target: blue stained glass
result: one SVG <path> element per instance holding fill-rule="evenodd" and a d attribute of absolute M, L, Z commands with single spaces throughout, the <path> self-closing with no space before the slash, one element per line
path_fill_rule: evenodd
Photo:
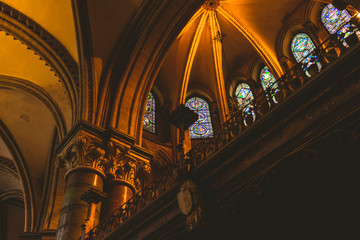
<path fill-rule="evenodd" d="M 321 16 L 321 20 L 326 28 L 329 32 L 330 34 L 334 34 L 335 33 L 340 29 L 342 25 L 350 21 L 351 19 L 351 15 L 345 9 L 341 11 L 336 8 L 331 4 L 328 4 L 323 8 Z"/>
<path fill-rule="evenodd" d="M 190 137 L 191 139 L 196 138 L 205 138 L 212 137 L 213 135 L 213 131 L 211 119 L 209 106 L 207 102 L 201 98 L 197 97 L 193 97 L 188 100 L 185 105 L 186 106 L 197 113 L 199 117 L 198 118 L 198 119 L 195 123 L 191 125 L 189 129 L 190 133 Z"/>
<path fill-rule="evenodd" d="M 144 119 L 143 124 L 143 128 L 148 131 L 152 133 L 155 133 L 156 129 L 155 128 L 155 99 L 150 91 L 148 98 L 145 111 Z"/>
<path fill-rule="evenodd" d="M 307 70 L 311 65 L 316 64 L 319 71 L 321 70 L 322 66 L 318 58 L 313 52 L 316 48 L 314 44 L 310 38 L 306 33 L 298 33 L 293 39 L 291 45 L 291 49 L 295 58 L 297 62 L 301 62 L 303 64 L 303 68 L 307 76 L 311 77 Z"/>

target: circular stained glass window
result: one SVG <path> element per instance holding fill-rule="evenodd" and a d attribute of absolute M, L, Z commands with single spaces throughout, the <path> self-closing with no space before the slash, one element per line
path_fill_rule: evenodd
<path fill-rule="evenodd" d="M 196 124 L 198 125 L 194 125 L 192 129 L 192 131 L 195 135 L 202 136 L 206 135 L 208 131 L 208 129 L 205 125 L 201 124 Z"/>
<path fill-rule="evenodd" d="M 338 21 L 340 15 L 340 11 L 334 7 L 329 9 L 328 10 L 326 14 L 325 21 L 330 24 L 332 24 L 336 22 L 337 21 Z"/>
<path fill-rule="evenodd" d="M 203 102 L 198 99 L 194 99 L 194 100 L 190 102 L 190 105 L 192 109 L 199 109 L 203 108 L 204 104 Z"/>
<path fill-rule="evenodd" d="M 304 37 L 304 38 L 302 37 L 298 37 L 300 38 L 297 38 L 295 43 L 294 50 L 294 51 L 299 52 L 301 52 L 305 50 L 306 48 L 307 43 L 308 39 Z"/>

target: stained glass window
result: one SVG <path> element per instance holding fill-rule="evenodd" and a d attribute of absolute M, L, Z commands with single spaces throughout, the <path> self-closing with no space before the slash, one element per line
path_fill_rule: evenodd
<path fill-rule="evenodd" d="M 271 98 L 270 97 L 275 101 L 275 104 L 277 102 L 274 97 L 275 93 L 279 91 L 278 86 L 276 82 L 276 80 L 272 73 L 271 73 L 269 68 L 266 66 L 261 70 L 260 75 L 260 79 L 264 90 L 269 90 L 269 92 L 270 96 L 267 97 Z"/>
<path fill-rule="evenodd" d="M 306 33 L 298 33 L 293 39 L 291 45 L 291 49 L 295 58 L 297 62 L 301 62 L 303 64 L 303 68 L 307 76 L 311 76 L 308 72 L 307 70 L 311 65 L 316 64 L 318 68 L 319 72 L 320 71 L 322 67 L 317 55 L 312 52 L 316 49 L 316 48 L 314 44 L 310 38 Z"/>
<path fill-rule="evenodd" d="M 212 137 L 213 135 L 213 131 L 210 113 L 209 105 L 206 101 L 201 98 L 197 97 L 192 97 L 194 98 L 190 98 L 186 103 L 185 106 L 196 112 L 199 116 L 197 121 L 192 125 L 191 125 L 189 129 L 190 133 L 190 138 L 205 138 Z"/>
<path fill-rule="evenodd" d="M 255 120 L 255 116 L 254 107 L 252 101 L 254 98 L 251 90 L 249 85 L 245 83 L 240 83 L 237 87 L 235 91 L 235 94 L 237 99 L 239 103 L 239 107 L 245 111 L 242 111 L 246 114 L 252 115 L 253 116 L 253 120 Z"/>
<path fill-rule="evenodd" d="M 344 25 L 340 28 L 340 29 L 337 34 L 338 39 L 342 42 L 345 47 L 349 47 L 349 45 L 345 42 L 346 38 L 353 34 L 356 34 L 359 39 L 360 37 L 360 32 L 356 26 L 352 24 L 348 23 Z"/>
<path fill-rule="evenodd" d="M 148 98 L 145 111 L 144 119 L 143 124 L 143 128 L 148 131 L 152 133 L 155 133 L 155 99 L 150 91 Z"/>
<path fill-rule="evenodd" d="M 351 15 L 345 9 L 341 11 L 336 8 L 331 4 L 327 4 L 324 8 L 321 15 L 321 20 L 326 28 L 329 32 L 330 34 L 334 34 L 336 31 L 340 29 L 342 25 L 350 21 L 351 19 Z"/>
<path fill-rule="evenodd" d="M 356 34 L 360 39 L 360 32 L 356 27 L 355 25 L 348 23 L 351 19 L 351 16 L 346 9 L 345 9 L 341 11 L 336 8 L 331 4 L 327 4 L 324 8 L 321 15 L 321 20 L 326 28 L 329 32 L 330 34 L 334 34 L 336 33 L 338 38 L 342 43 L 345 47 L 349 47 L 345 40 L 348 37 L 353 34 Z"/>

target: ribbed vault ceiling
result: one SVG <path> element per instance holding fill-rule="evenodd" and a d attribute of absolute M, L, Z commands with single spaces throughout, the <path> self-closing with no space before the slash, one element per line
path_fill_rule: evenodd
<path fill-rule="evenodd" d="M 282 27 L 289 17 L 297 18 L 303 18 L 308 1 L 297 0 L 291 1 L 276 0 L 272 1 L 232 0 L 208 0 L 189 22 L 172 45 L 169 50 L 156 81 L 156 85 L 168 93 L 174 106 L 184 101 L 187 95 L 195 89 L 200 90 L 217 102 L 220 109 L 225 99 L 220 97 L 224 94 L 229 83 L 234 77 L 239 76 L 250 78 L 250 68 L 256 62 L 262 62 L 270 67 L 275 75 L 279 75 L 283 73 L 276 55 L 276 42 Z"/>

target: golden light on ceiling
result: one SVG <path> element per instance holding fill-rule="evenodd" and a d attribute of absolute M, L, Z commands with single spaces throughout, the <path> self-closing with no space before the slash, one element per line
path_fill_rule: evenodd
<path fill-rule="evenodd" d="M 185 71 L 183 77 L 181 94 L 180 99 L 181 103 L 185 102 L 190 75 L 195 57 L 201 38 L 204 29 L 208 22 L 211 35 L 212 48 L 217 85 L 218 92 L 218 96 L 223 96 L 224 99 L 219 99 L 221 105 L 223 105 L 219 108 L 225 110 L 220 114 L 227 114 L 228 110 L 226 102 L 226 96 L 224 83 L 223 62 L 223 45 L 224 35 L 221 30 L 218 18 L 219 14 L 234 27 L 239 32 L 246 38 L 258 53 L 263 60 L 278 76 L 282 76 L 282 71 L 279 65 L 272 57 L 267 50 L 257 38 L 253 35 L 251 31 L 242 24 L 231 14 L 221 6 L 221 3 L 226 1 L 214 0 L 207 0 L 199 10 L 194 15 L 178 36 L 178 39 L 189 30 L 191 26 L 197 22 L 197 26 L 192 40 L 185 67 Z"/>
<path fill-rule="evenodd" d="M 221 106 L 219 106 L 222 110 L 221 114 L 223 114 L 222 119 L 225 119 L 226 115 L 228 112 L 228 107 L 227 103 L 224 77 L 223 70 L 223 62 L 222 58 L 223 54 L 222 42 L 223 38 L 217 16 L 215 11 L 210 11 L 209 17 L 211 35 L 212 41 L 212 45 L 214 61 L 216 77 L 219 100 Z"/>
<path fill-rule="evenodd" d="M 185 103 L 186 94 L 187 92 L 187 88 L 193 63 L 196 53 L 201 37 L 203 31 L 205 26 L 208 15 L 208 11 L 205 11 L 202 15 L 199 23 L 197 28 L 195 32 L 194 38 L 192 42 L 190 50 L 186 64 L 185 71 L 182 83 L 181 102 Z"/>

